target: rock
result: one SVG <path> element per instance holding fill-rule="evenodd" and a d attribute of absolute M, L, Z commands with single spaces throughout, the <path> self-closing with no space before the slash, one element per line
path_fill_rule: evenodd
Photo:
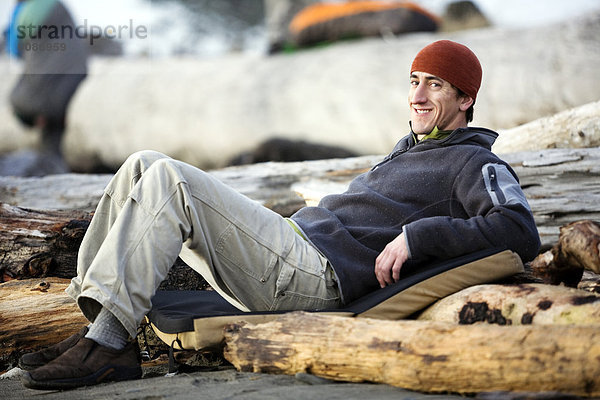
<path fill-rule="evenodd" d="M 1 375 L 0 376 L 0 380 L 7 379 L 21 380 L 20 379 L 25 373 L 25 371 L 17 367 L 10 369 L 6 372 Z"/>
<path fill-rule="evenodd" d="M 318 160 L 324 159 L 356 157 L 357 153 L 347 150 L 338 146 L 331 146 L 308 142 L 300 140 L 291 140 L 275 137 L 264 142 L 251 151 L 242 153 L 233 158 L 228 164 L 231 165 L 240 165 L 258 163 L 272 161 L 288 162 L 295 161 Z"/>
<path fill-rule="evenodd" d="M 442 18 L 442 22 L 440 27 L 440 31 L 449 32 L 470 29 L 474 29 L 486 27 L 491 25 L 489 21 L 473 1 L 465 0 L 467 1 L 458 1 L 448 4 Z"/>
<path fill-rule="evenodd" d="M 110 56 L 114 57 L 119 56 L 124 56 L 123 43 L 105 36 L 95 36 L 92 43 L 89 47 L 89 52 L 93 55 Z"/>

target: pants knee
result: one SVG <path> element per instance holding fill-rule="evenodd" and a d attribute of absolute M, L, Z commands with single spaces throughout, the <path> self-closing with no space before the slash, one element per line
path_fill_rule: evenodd
<path fill-rule="evenodd" d="M 157 161 L 163 159 L 169 159 L 169 157 L 159 152 L 150 150 L 143 150 L 134 153 L 130 155 L 122 165 L 121 168 L 122 170 L 127 171 L 127 174 L 133 177 L 138 176 L 142 174 L 153 164 Z"/>
<path fill-rule="evenodd" d="M 144 150 L 132 154 L 123 165 L 124 174 L 118 174 L 127 180 L 127 184 L 135 183 L 144 176 L 146 181 L 152 182 L 151 185 L 162 185 L 166 187 L 184 182 L 188 182 L 189 177 L 195 182 L 201 181 L 203 177 L 208 175 L 205 172 L 181 161 L 176 160 L 156 151 Z M 120 181 L 124 182 L 121 177 Z"/>
<path fill-rule="evenodd" d="M 167 158 L 169 157 L 164 154 L 156 151 L 150 150 L 142 150 L 131 154 L 123 164 L 142 164 L 148 166 L 160 159 Z"/>
<path fill-rule="evenodd" d="M 144 150 L 131 154 L 121 166 L 104 191 L 116 200 L 121 198 L 120 202 L 124 202 L 128 194 L 139 179 L 156 161 L 163 159 L 170 159 L 165 155 L 155 151 Z"/>

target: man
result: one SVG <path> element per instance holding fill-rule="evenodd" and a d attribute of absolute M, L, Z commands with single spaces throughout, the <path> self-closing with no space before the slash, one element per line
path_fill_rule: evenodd
<path fill-rule="evenodd" d="M 32 370 L 23 379 L 27 387 L 53 389 L 93 384 L 106 380 L 136 379 L 141 373 L 134 346 L 129 341 L 135 334 L 139 322 L 151 306 L 150 299 L 178 255 L 201 274 L 223 296 L 242 310 L 288 310 L 334 308 L 401 279 L 404 269 L 425 267 L 427 261 L 445 259 L 492 247 L 503 247 L 515 251 L 527 262 L 539 251 L 539 238 L 529 206 L 510 167 L 489 151 L 497 134 L 487 129 L 467 127 L 483 74 L 477 57 L 466 47 L 451 41 L 438 41 L 422 49 L 411 66 L 409 100 L 412 130 L 379 165 L 353 180 L 346 193 L 324 197 L 318 207 L 305 207 L 287 220 L 248 199 L 198 169 L 151 151 L 131 155 L 108 185 L 81 246 L 78 262 L 78 274 L 67 290 L 93 324 L 48 351 L 23 356 L 21 365 Z"/>
<path fill-rule="evenodd" d="M 15 6 L 7 32 L 7 49 L 10 54 L 24 61 L 24 69 L 10 96 L 10 101 L 16 116 L 26 126 L 39 128 L 41 132 L 39 153 L 46 174 L 68 172 L 68 168 L 62 157 L 61 145 L 66 123 L 66 114 L 69 103 L 76 90 L 87 74 L 87 47 L 83 37 L 79 36 L 74 22 L 69 12 L 60 0 L 19 0 Z M 25 174 L 36 175 L 41 171 L 26 171 Z"/>

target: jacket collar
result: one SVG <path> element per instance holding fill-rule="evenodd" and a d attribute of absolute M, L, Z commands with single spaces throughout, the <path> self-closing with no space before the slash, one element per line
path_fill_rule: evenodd
<path fill-rule="evenodd" d="M 453 131 L 450 135 L 443 139 L 434 141 L 423 141 L 416 143 L 415 136 L 411 128 L 411 133 L 400 140 L 395 147 L 392 153 L 399 151 L 405 151 L 417 145 L 424 145 L 445 146 L 459 144 L 467 144 L 480 146 L 490 150 L 498 135 L 497 133 L 487 128 L 475 127 L 468 127 L 464 128 L 459 128 Z"/>

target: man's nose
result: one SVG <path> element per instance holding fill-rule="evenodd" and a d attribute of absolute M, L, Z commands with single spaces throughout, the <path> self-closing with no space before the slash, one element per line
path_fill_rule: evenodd
<path fill-rule="evenodd" d="M 426 91 L 424 85 L 420 84 L 417 85 L 417 86 L 413 88 L 411 100 L 412 103 L 416 103 L 418 104 L 425 103 L 427 100 Z"/>

